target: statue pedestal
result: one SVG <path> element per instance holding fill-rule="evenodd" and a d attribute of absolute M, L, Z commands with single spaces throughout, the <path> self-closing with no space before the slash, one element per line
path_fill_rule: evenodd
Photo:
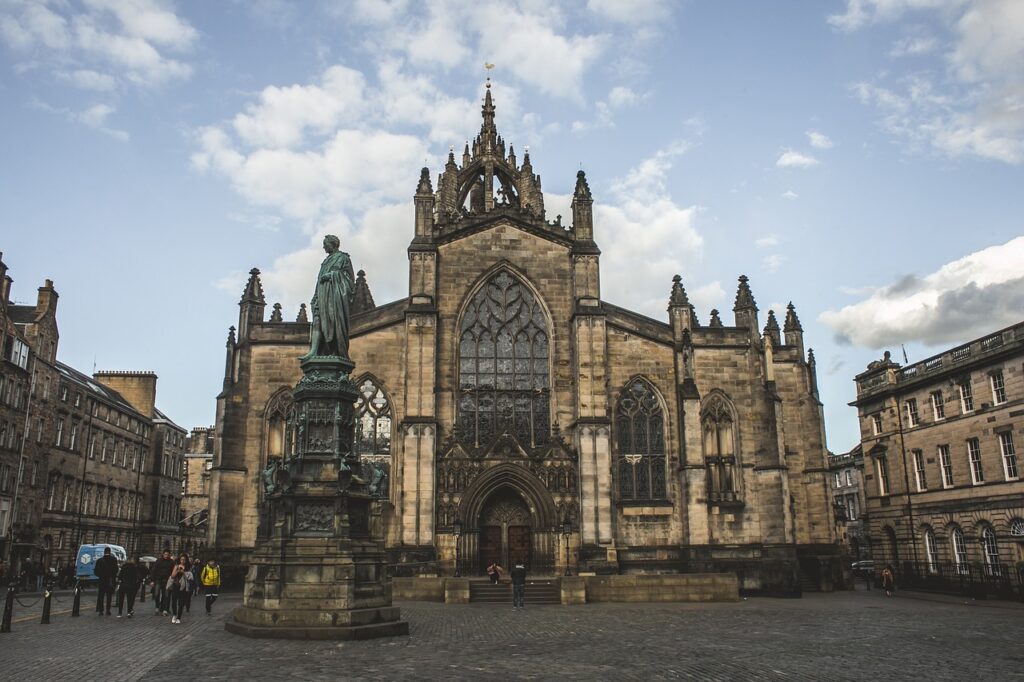
<path fill-rule="evenodd" d="M 408 634 L 408 623 L 400 620 L 399 608 L 392 606 L 391 585 L 386 576 L 381 502 L 367 492 L 358 460 L 353 454 L 353 406 L 359 395 L 349 376 L 354 365 L 346 359 L 318 357 L 302 361 L 304 377 L 295 388 L 287 438 L 290 447 L 284 464 L 269 483 L 264 511 L 271 533 L 254 551 L 247 576 L 243 603 L 224 624 L 228 631 L 250 637 L 305 639 L 361 639 Z"/>

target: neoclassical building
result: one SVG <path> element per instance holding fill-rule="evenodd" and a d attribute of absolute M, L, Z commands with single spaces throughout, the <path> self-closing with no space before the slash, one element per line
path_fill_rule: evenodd
<path fill-rule="evenodd" d="M 357 447 L 362 457 L 388 467 L 386 518 L 390 559 L 451 572 L 457 555 L 464 574 L 475 574 L 489 561 L 527 560 L 534 573 L 572 571 L 619 572 L 736 571 L 746 589 L 787 590 L 801 583 L 828 586 L 835 567 L 835 532 L 828 491 L 824 428 L 812 352 L 805 352 L 801 325 L 791 304 L 781 328 L 770 310 L 763 331 L 747 277 L 740 277 L 730 326 L 712 309 L 708 323 L 701 324 L 679 278 L 666 273 L 667 319 L 654 319 L 602 301 L 591 191 L 582 170 L 577 174 L 570 225 L 547 219 L 541 185 L 527 152 L 520 161 L 495 128 L 495 106 L 487 89 L 480 132 L 459 158 L 451 151 L 434 188 L 428 168 L 422 170 L 414 196 L 415 220 L 408 249 L 409 295 L 401 300 L 375 305 L 362 270 L 357 275 L 350 350 L 360 388 Z M 285 449 L 290 391 L 301 376 L 297 359 L 308 347 L 310 329 L 304 306 L 294 322 L 285 322 L 279 304 L 268 318 L 259 272 L 254 268 L 241 298 L 239 323 L 228 335 L 223 390 L 219 396 L 211 486 L 210 539 L 227 560 L 243 562 L 260 534 L 261 470 Z"/>

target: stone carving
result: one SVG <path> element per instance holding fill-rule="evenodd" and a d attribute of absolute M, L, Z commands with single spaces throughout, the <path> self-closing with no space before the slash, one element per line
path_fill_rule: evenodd
<path fill-rule="evenodd" d="M 349 254 L 340 251 L 340 240 L 335 235 L 327 235 L 322 243 L 327 254 L 320 268 L 316 290 L 311 302 L 313 317 L 311 328 L 311 341 L 310 350 L 302 359 L 330 356 L 348 358 L 350 310 L 354 295 L 354 274 Z"/>
<path fill-rule="evenodd" d="M 262 482 L 265 496 L 271 495 L 279 491 L 280 487 L 278 481 L 278 474 L 281 468 L 281 460 L 276 457 L 270 457 L 262 473 Z"/>
<path fill-rule="evenodd" d="M 296 532 L 332 532 L 334 522 L 334 503 L 329 502 L 325 503 L 308 503 L 296 505 L 294 528 Z"/>

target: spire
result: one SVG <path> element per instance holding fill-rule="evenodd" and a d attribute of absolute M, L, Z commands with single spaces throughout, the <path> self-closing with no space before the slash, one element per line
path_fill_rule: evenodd
<path fill-rule="evenodd" d="M 282 311 L 281 313 L 282 307 L 280 303 L 275 303 L 273 306 L 273 310 L 270 319 L 270 323 L 279 323 L 283 322 Z"/>
<path fill-rule="evenodd" d="M 446 171 L 449 169 L 453 169 L 457 168 L 455 160 L 454 147 L 450 145 L 449 152 L 446 164 Z"/>
<path fill-rule="evenodd" d="M 357 274 L 352 305 L 352 314 L 359 314 L 374 309 L 376 306 L 367 283 L 364 270 L 359 270 Z"/>
<path fill-rule="evenodd" d="M 240 303 L 256 303 L 260 305 L 265 305 L 265 300 L 262 285 L 260 279 L 260 271 L 257 267 L 250 270 L 250 276 L 248 281 Z"/>
<path fill-rule="evenodd" d="M 578 171 L 574 195 L 574 200 L 580 199 L 585 200 L 592 200 L 592 196 L 590 190 L 589 185 L 586 179 L 585 173 L 582 169 Z"/>
<path fill-rule="evenodd" d="M 710 314 L 711 314 L 709 325 L 709 327 L 716 328 L 722 328 L 723 326 L 722 322 L 719 315 L 719 311 L 716 309 L 712 309 Z"/>
<path fill-rule="evenodd" d="M 795 307 L 791 301 L 787 306 L 787 312 L 784 325 L 784 331 L 788 333 L 791 332 L 803 332 L 802 327 L 798 317 L 795 311 Z"/>
<path fill-rule="evenodd" d="M 751 290 L 748 284 L 748 277 L 742 274 L 738 279 L 739 283 L 734 307 L 734 311 L 747 308 L 757 309 Z"/>
<path fill-rule="evenodd" d="M 469 141 L 467 140 L 464 147 L 462 163 L 464 169 L 466 167 L 471 163 L 472 160 L 469 145 Z"/>
<path fill-rule="evenodd" d="M 229 331 L 226 345 L 230 348 L 234 346 L 236 342 L 235 332 L 236 328 L 233 325 L 229 327 Z"/>
<path fill-rule="evenodd" d="M 309 323 L 306 304 L 302 303 L 300 306 L 298 314 L 296 320 L 297 323 Z"/>
<path fill-rule="evenodd" d="M 423 166 L 416 192 L 417 195 L 433 195 L 433 189 L 431 183 L 429 168 Z"/>
<path fill-rule="evenodd" d="M 482 115 L 483 121 L 479 139 L 483 146 L 483 153 L 491 153 L 495 151 L 497 147 L 497 132 L 494 120 L 495 118 L 495 108 L 492 100 L 491 91 L 491 82 L 489 77 L 486 82 L 484 103 L 482 107 Z"/>
<path fill-rule="evenodd" d="M 770 337 L 776 346 L 781 345 L 780 332 L 780 328 L 773 310 L 770 309 L 768 313 L 766 324 L 763 331 L 764 336 Z"/>
<path fill-rule="evenodd" d="M 670 298 L 670 306 L 689 306 L 690 304 L 686 293 L 681 281 L 681 276 L 677 274 L 672 279 L 673 283 Z"/>

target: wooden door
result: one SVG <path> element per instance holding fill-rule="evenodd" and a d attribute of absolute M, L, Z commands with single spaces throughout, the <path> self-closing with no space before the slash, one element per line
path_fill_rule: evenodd
<path fill-rule="evenodd" d="M 531 538 L 529 526 L 508 526 L 507 532 L 508 536 L 508 555 L 509 567 L 520 561 L 529 568 Z"/>
<path fill-rule="evenodd" d="M 503 552 L 502 531 L 502 527 L 498 525 L 481 526 L 480 533 L 479 555 L 481 572 L 486 573 L 487 566 L 496 561 L 500 564 L 504 561 Z"/>

